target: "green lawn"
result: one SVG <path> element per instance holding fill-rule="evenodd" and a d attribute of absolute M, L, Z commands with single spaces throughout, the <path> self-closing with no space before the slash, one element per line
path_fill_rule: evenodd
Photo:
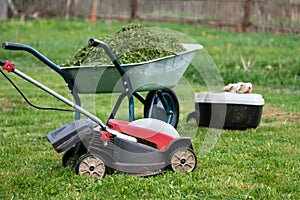
<path fill-rule="evenodd" d="M 62 166 L 61 161 L 62 154 L 57 154 L 45 136 L 49 132 L 74 120 L 73 113 L 35 110 L 29 106 L 4 78 L 0 78 L 0 157 L 0 199 L 168 199 L 298 199 L 300 195 L 300 134 L 300 55 L 300 35 L 276 35 L 261 33 L 238 34 L 231 32 L 214 30 L 206 27 L 181 24 L 158 23 L 145 25 L 171 29 L 186 34 L 202 45 L 214 61 L 224 83 L 243 81 L 253 82 L 253 92 L 262 94 L 265 100 L 261 122 L 258 128 L 241 131 L 235 130 L 224 130 L 220 132 L 206 128 L 198 128 L 194 122 L 185 123 L 186 114 L 194 110 L 193 93 L 207 90 L 206 80 L 190 67 L 175 90 L 180 101 L 181 111 L 178 133 L 191 136 L 198 160 L 197 168 L 193 173 L 183 174 L 169 172 L 148 178 L 140 178 L 118 173 L 106 176 L 104 179 L 98 180 L 79 176 Z M 58 64 L 73 56 L 77 49 L 86 44 L 89 37 L 99 37 L 113 33 L 126 23 L 114 22 L 110 23 L 100 22 L 92 24 L 76 20 L 67 21 L 51 19 L 49 20 L 36 20 L 21 22 L 17 20 L 1 21 L 0 42 L 8 41 L 24 43 L 35 48 Z M 62 78 L 27 53 L 0 50 L 0 59 L 9 60 L 15 63 L 18 68 L 71 100 L 71 97 Z M 13 74 L 9 75 L 33 103 L 42 106 L 69 107 L 20 79 Z M 115 96 L 108 94 L 96 96 L 97 108 L 95 112 L 100 119 L 105 120 L 111 109 Z M 210 150 L 207 140 L 218 140 Z M 142 105 L 137 104 L 137 116 L 142 114 Z M 122 106 L 120 118 L 126 113 L 126 105 Z M 87 101 L 93 97 L 88 95 Z"/>

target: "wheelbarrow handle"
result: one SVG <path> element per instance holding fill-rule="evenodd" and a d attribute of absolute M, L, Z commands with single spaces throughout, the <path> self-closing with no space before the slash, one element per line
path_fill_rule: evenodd
<path fill-rule="evenodd" d="M 23 50 L 25 49 L 23 44 L 17 43 L 7 42 L 3 42 L 2 44 L 2 48 L 8 50 Z"/>
<path fill-rule="evenodd" d="M 90 46 L 96 47 L 99 46 L 103 48 L 108 56 L 111 60 L 113 62 L 117 60 L 116 56 L 114 54 L 108 44 L 106 44 L 106 43 L 96 39 L 92 38 L 90 38 L 88 42 Z"/>
<path fill-rule="evenodd" d="M 122 66 L 121 65 L 117 58 L 109 46 L 109 45 L 102 41 L 98 40 L 94 38 L 90 38 L 88 42 L 90 46 L 96 47 L 99 46 L 104 49 L 106 53 L 112 62 L 116 67 L 119 72 L 120 72 L 121 76 L 125 76 L 124 75 L 126 72 Z"/>
<path fill-rule="evenodd" d="M 122 78 L 123 84 L 123 86 L 126 92 L 129 102 L 129 116 L 129 121 L 133 121 L 134 119 L 134 104 L 132 94 L 132 88 L 130 80 L 125 70 L 121 65 L 117 58 L 109 46 L 109 45 L 104 42 L 101 41 L 93 38 L 90 38 L 88 42 L 90 46 L 96 47 L 99 46 L 104 49 L 106 53 L 119 72 Z"/>
<path fill-rule="evenodd" d="M 2 44 L 2 48 L 6 50 L 20 50 L 29 52 L 31 54 L 44 63 L 52 69 L 62 76 L 68 85 L 71 91 L 73 89 L 73 85 L 70 80 L 68 76 L 61 70 L 61 68 L 54 63 L 42 54 L 35 49 L 27 45 L 18 43 L 8 42 L 3 42 Z"/>

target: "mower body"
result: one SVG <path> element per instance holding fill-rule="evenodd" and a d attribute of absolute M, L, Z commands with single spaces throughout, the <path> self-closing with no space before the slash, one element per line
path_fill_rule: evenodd
<path fill-rule="evenodd" d="M 102 130 L 90 120 L 86 119 L 81 119 L 64 126 L 47 134 L 47 138 L 57 152 L 67 151 L 75 145 L 79 143 L 84 146 L 84 151 L 75 152 L 73 156 L 79 157 L 84 154 L 89 153 L 104 161 L 106 167 L 114 170 L 139 176 L 144 176 L 157 174 L 163 172 L 170 166 L 172 157 L 175 152 L 183 148 L 193 150 L 192 144 L 190 138 L 186 137 L 180 137 L 169 133 L 167 134 L 159 131 L 133 125 L 130 123 L 125 121 L 110 119 L 106 131 Z M 171 125 L 161 122 L 170 130 Z"/>

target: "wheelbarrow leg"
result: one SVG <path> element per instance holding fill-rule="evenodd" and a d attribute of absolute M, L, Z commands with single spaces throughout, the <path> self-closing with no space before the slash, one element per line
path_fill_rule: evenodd
<path fill-rule="evenodd" d="M 168 123 L 171 119 L 174 112 L 173 111 L 167 103 L 167 101 L 163 94 L 161 90 L 158 90 L 157 93 L 158 97 L 162 103 L 167 115 L 167 121 Z"/>

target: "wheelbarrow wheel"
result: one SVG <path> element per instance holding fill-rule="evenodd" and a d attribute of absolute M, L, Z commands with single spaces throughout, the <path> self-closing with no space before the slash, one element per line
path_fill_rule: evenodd
<path fill-rule="evenodd" d="M 77 161 L 74 168 L 75 168 L 75 172 L 80 175 L 84 175 L 92 178 L 96 178 L 100 179 L 104 177 L 106 173 L 107 169 L 107 168 L 104 161 L 100 156 L 96 156 L 89 153 L 82 155 Z"/>
<path fill-rule="evenodd" d="M 144 105 L 144 117 L 147 118 L 153 118 L 158 119 L 170 124 L 174 127 L 176 128 L 178 123 L 179 115 L 179 104 L 178 99 L 176 95 L 172 90 L 168 89 L 163 89 L 165 90 L 151 91 L 149 92 L 146 97 Z M 162 102 L 165 101 L 165 104 Z"/>
<path fill-rule="evenodd" d="M 191 172 L 195 169 L 197 162 L 196 156 L 193 150 L 189 148 L 179 148 L 173 152 L 170 161 L 170 165 L 172 170 L 176 172 L 184 173 L 187 172 Z"/>

